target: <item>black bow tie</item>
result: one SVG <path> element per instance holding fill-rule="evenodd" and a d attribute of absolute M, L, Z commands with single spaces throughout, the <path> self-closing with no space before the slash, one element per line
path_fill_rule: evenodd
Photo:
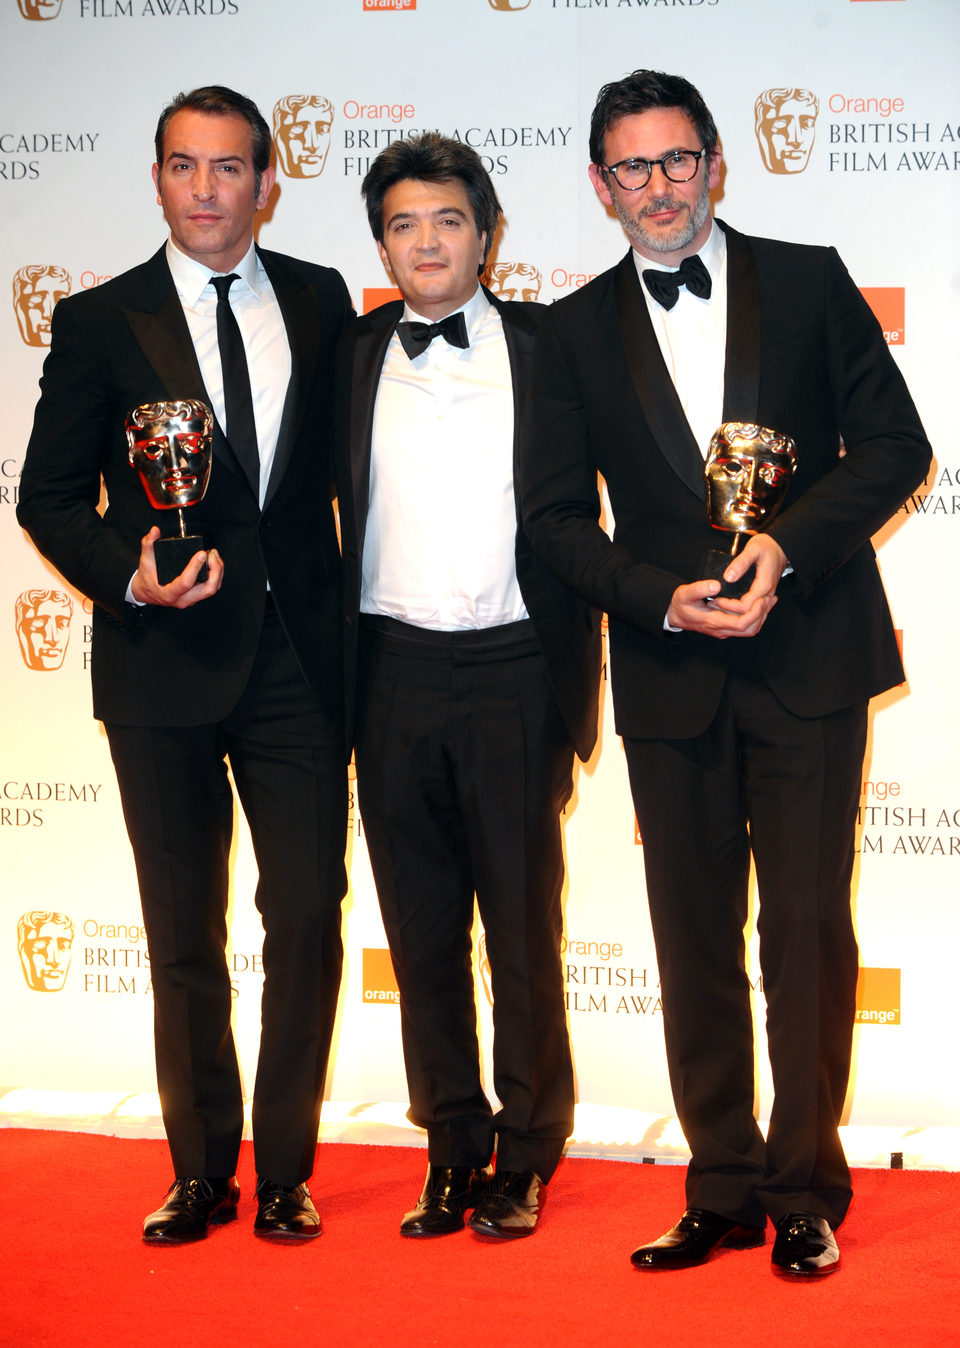
<path fill-rule="evenodd" d="M 442 335 L 449 344 L 465 350 L 469 345 L 464 314 L 460 311 L 445 317 L 439 323 L 429 324 L 417 321 L 397 323 L 397 332 L 406 354 L 411 360 L 424 352 L 436 336 Z"/>
<path fill-rule="evenodd" d="M 710 298 L 712 283 L 708 270 L 697 254 L 683 259 L 678 272 L 668 272 L 652 269 L 644 270 L 642 274 L 643 280 L 651 296 L 663 307 L 668 310 L 676 304 L 680 286 L 685 285 L 690 292 L 705 300 Z"/>

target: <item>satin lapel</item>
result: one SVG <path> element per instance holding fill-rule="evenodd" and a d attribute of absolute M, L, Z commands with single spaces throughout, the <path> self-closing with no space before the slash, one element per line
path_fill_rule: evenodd
<path fill-rule="evenodd" d="M 616 268 L 615 293 L 622 341 L 633 386 L 640 404 L 642 413 L 661 452 L 683 483 L 701 500 L 705 497 L 703 459 L 686 418 L 653 329 L 631 251 Z"/>
<path fill-rule="evenodd" d="M 362 558 L 368 507 L 372 434 L 374 414 L 380 375 L 388 344 L 403 310 L 402 302 L 394 301 L 375 312 L 369 325 L 355 340 L 350 397 L 350 457 L 358 552 Z"/>
<path fill-rule="evenodd" d="M 207 397 L 192 341 L 178 296 L 172 285 L 155 312 L 128 308 L 124 314 L 136 340 L 164 385 L 169 399 L 174 399 Z"/>
<path fill-rule="evenodd" d="M 313 384 L 318 356 L 318 324 L 316 294 L 308 284 L 292 283 L 286 272 L 282 272 L 262 258 L 274 289 L 287 332 L 291 358 L 291 375 L 285 399 L 278 439 L 264 502 L 264 509 L 274 494 L 290 461 L 300 430 L 310 390 Z"/>
<path fill-rule="evenodd" d="M 727 320 L 723 420 L 756 423 L 759 392 L 760 328 L 759 291 L 756 264 L 752 249 L 746 237 L 720 223 L 726 236 L 727 258 Z"/>
<path fill-rule="evenodd" d="M 124 308 L 124 315 L 139 346 L 164 385 L 169 400 L 197 398 L 212 406 L 203 382 L 192 338 L 162 250 L 150 261 L 156 265 L 154 294 L 145 296 L 143 308 Z M 215 419 L 213 438 L 213 456 L 243 482 L 247 480 L 218 423 Z"/>
<path fill-rule="evenodd" d="M 500 314 L 510 363 L 514 408 L 513 462 L 515 486 L 518 481 L 518 458 L 520 438 L 522 404 L 529 374 L 530 362 L 537 325 L 525 314 L 525 305 L 514 303 L 503 303 L 484 286 L 485 293 Z M 517 504 L 519 520 L 519 498 Z"/>

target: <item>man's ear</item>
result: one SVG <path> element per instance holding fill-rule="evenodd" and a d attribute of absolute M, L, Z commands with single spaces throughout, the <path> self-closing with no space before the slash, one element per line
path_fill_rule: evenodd
<path fill-rule="evenodd" d="M 715 150 L 711 153 L 708 164 L 708 187 L 711 191 L 719 185 L 720 177 L 720 171 L 722 159 L 722 147 L 718 140 Z"/>
<path fill-rule="evenodd" d="M 608 181 L 609 176 L 601 165 L 590 163 L 588 170 L 589 178 L 601 202 L 606 206 L 613 206 L 613 200 Z"/>
<path fill-rule="evenodd" d="M 261 174 L 259 189 L 256 200 L 256 205 L 257 209 L 262 209 L 266 204 L 276 180 L 276 169 L 271 165 Z"/>

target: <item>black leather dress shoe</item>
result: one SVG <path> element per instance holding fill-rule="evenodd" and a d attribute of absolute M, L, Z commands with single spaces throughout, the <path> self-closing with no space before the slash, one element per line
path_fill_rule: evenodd
<path fill-rule="evenodd" d="M 428 1168 L 423 1189 L 416 1207 L 405 1215 L 401 1221 L 400 1232 L 402 1236 L 423 1237 L 449 1234 L 464 1228 L 464 1211 L 475 1206 L 479 1195 L 483 1192 L 491 1172 L 469 1167 L 443 1167 L 430 1164 Z"/>
<path fill-rule="evenodd" d="M 321 1225 L 319 1216 L 311 1200 L 309 1190 L 305 1182 L 295 1186 L 282 1185 L 265 1179 L 259 1179 L 256 1190 L 258 1210 L 253 1229 L 255 1235 L 267 1238 L 306 1240 L 321 1236 Z"/>
<path fill-rule="evenodd" d="M 205 1238 L 210 1227 L 236 1219 L 239 1190 L 236 1179 L 208 1179 L 201 1177 L 183 1177 L 177 1179 L 168 1191 L 163 1206 L 146 1218 L 143 1225 L 143 1240 L 150 1243 L 163 1244 L 185 1243 Z"/>
<path fill-rule="evenodd" d="M 512 1172 L 498 1170 L 486 1193 L 477 1205 L 469 1223 L 470 1229 L 480 1235 L 502 1238 L 516 1238 L 534 1234 L 539 1220 L 545 1195 L 545 1186 L 533 1171 Z"/>
<path fill-rule="evenodd" d="M 637 1268 L 651 1270 L 681 1269 L 703 1264 L 718 1247 L 738 1249 L 752 1248 L 764 1244 L 765 1228 L 747 1226 L 707 1210 L 693 1208 L 687 1210 L 676 1226 L 652 1243 L 638 1247 L 631 1255 L 631 1261 Z"/>
<path fill-rule="evenodd" d="M 779 1221 L 772 1253 L 772 1268 L 776 1274 L 791 1277 L 820 1277 L 836 1272 L 840 1263 L 840 1252 L 831 1228 L 826 1219 L 810 1213 L 793 1213 Z"/>

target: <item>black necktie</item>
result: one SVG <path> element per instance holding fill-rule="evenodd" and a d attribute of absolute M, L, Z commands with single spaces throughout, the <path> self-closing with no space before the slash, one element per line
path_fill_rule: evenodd
<path fill-rule="evenodd" d="M 669 272 L 653 269 L 644 270 L 642 274 L 643 280 L 650 294 L 663 307 L 668 310 L 677 303 L 680 285 L 685 285 L 690 292 L 706 300 L 711 295 L 712 283 L 708 270 L 697 254 L 683 259 L 678 272 Z"/>
<path fill-rule="evenodd" d="M 436 336 L 442 335 L 450 345 L 465 349 L 469 346 L 464 313 L 460 311 L 443 318 L 439 323 L 429 324 L 417 321 L 397 323 L 398 335 L 406 353 L 411 360 L 425 351 Z"/>
<path fill-rule="evenodd" d="M 218 340 L 222 369 L 227 438 L 255 494 L 259 500 L 260 466 L 252 395 L 247 363 L 240 329 L 229 301 L 229 292 L 232 282 L 240 278 L 235 274 L 224 276 L 213 276 L 211 280 L 218 296 L 216 315 Z"/>

